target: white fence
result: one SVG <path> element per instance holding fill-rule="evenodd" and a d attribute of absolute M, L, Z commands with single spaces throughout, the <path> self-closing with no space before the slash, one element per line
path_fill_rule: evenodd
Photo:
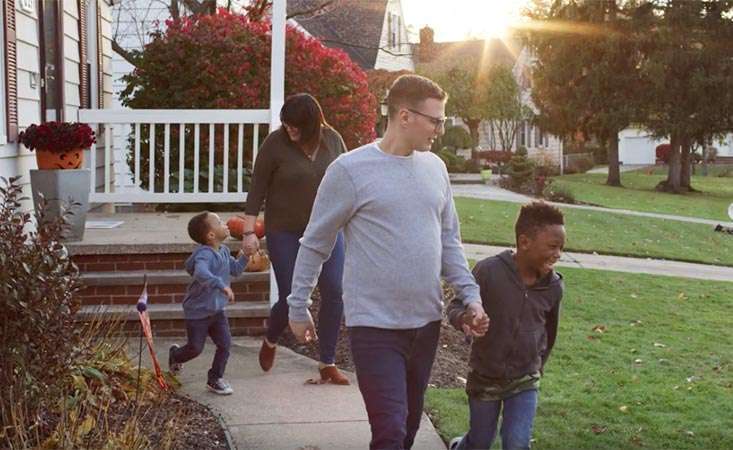
<path fill-rule="evenodd" d="M 246 198 L 246 180 L 255 160 L 261 134 L 260 127 L 270 125 L 270 110 L 79 110 L 79 122 L 98 125 L 100 131 L 97 151 L 90 151 L 91 185 L 90 203 L 186 203 L 209 202 L 243 202 Z M 114 154 L 127 154 L 133 179 L 133 188 L 125 187 L 125 180 L 114 180 Z M 99 151 L 103 154 L 101 161 L 97 161 Z M 127 139 L 114 139 L 121 134 Z"/>

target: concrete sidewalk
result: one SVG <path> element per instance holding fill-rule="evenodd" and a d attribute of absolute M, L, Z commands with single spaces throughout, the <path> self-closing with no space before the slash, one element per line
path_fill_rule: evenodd
<path fill-rule="evenodd" d="M 220 415 L 227 426 L 234 443 L 239 450 L 252 449 L 275 450 L 332 450 L 367 449 L 370 438 L 370 430 L 362 398 L 354 374 L 348 374 L 352 382 L 352 386 L 320 385 L 305 385 L 304 380 L 317 376 L 317 362 L 279 346 L 275 364 L 270 373 L 263 373 L 258 364 L 259 338 L 234 338 L 225 377 L 233 387 L 234 395 L 221 396 L 208 392 L 205 385 L 207 371 L 212 361 L 215 348 L 208 339 L 204 352 L 197 358 L 187 363 L 178 378 L 183 383 L 180 392 L 207 406 Z M 445 446 L 427 417 L 423 415 L 422 425 L 413 448 L 422 450 L 445 450 Z M 157 338 L 155 344 L 157 355 L 164 370 L 167 370 L 168 349 L 172 343 L 183 344 L 186 338 L 175 340 Z M 151 367 L 147 360 L 144 365 Z"/>
<path fill-rule="evenodd" d="M 463 197 L 525 204 L 538 199 L 510 191 L 494 185 L 452 185 L 453 197 Z M 645 217 L 668 220 L 691 223 L 703 224 L 713 226 L 720 224 L 727 226 L 733 226 L 733 222 L 728 222 L 721 220 L 716 220 L 667 214 L 656 213 L 601 207 L 586 205 L 579 205 L 551 202 L 546 202 L 558 207 L 569 208 L 640 217 Z"/>
<path fill-rule="evenodd" d="M 657 275 L 697 279 L 733 282 L 733 267 L 716 266 L 667 260 L 636 258 L 582 253 L 564 252 L 557 265 L 561 267 L 569 267 Z M 464 243 L 466 258 L 478 260 L 495 255 L 510 247 L 506 247 Z"/>

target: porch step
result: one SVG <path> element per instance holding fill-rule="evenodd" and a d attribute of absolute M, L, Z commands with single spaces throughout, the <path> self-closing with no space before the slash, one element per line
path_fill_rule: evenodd
<path fill-rule="evenodd" d="M 226 307 L 226 313 L 228 320 L 231 334 L 235 336 L 252 336 L 264 334 L 266 327 L 266 319 L 269 314 L 270 307 L 268 302 L 247 302 L 231 304 Z M 98 318 L 105 321 L 122 320 L 121 332 L 126 335 L 137 335 L 140 331 L 140 321 L 135 305 L 88 305 L 82 307 L 77 314 L 77 321 L 86 322 Z M 151 324 L 153 335 L 164 337 L 186 337 L 186 325 L 183 310 L 180 304 L 149 304 L 147 309 Z"/>
<path fill-rule="evenodd" d="M 110 318 L 120 316 L 128 321 L 138 321 L 138 312 L 135 305 L 88 305 L 82 307 L 77 314 L 77 320 L 82 321 L 88 321 L 97 316 L 109 317 Z M 226 307 L 226 314 L 230 319 L 239 318 L 264 318 L 268 317 L 270 309 L 269 302 L 243 302 L 231 304 Z M 147 306 L 147 311 L 151 321 L 158 320 L 183 320 L 185 317 L 181 305 L 175 304 L 152 304 Z"/>
<path fill-rule="evenodd" d="M 187 284 L 191 282 L 191 276 L 184 270 L 156 270 L 152 271 L 138 270 L 131 270 L 129 271 L 105 272 L 91 272 L 81 273 L 81 279 L 86 286 L 104 286 L 137 285 L 142 286 L 146 276 L 148 285 L 169 284 Z M 263 272 L 245 272 L 239 276 L 231 279 L 232 284 L 238 283 L 269 282 L 269 271 Z"/>

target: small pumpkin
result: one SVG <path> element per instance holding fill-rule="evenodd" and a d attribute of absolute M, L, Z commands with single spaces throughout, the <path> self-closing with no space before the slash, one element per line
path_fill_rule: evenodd
<path fill-rule="evenodd" d="M 226 224 L 229 230 L 231 236 L 236 239 L 241 240 L 243 237 L 244 219 L 238 216 L 234 216 L 228 219 Z"/>
<path fill-rule="evenodd" d="M 38 149 L 36 152 L 36 157 L 38 168 L 42 170 L 75 169 L 81 168 L 83 164 L 83 148 L 78 148 L 63 152 L 60 153 L 47 150 Z"/>
<path fill-rule="evenodd" d="M 249 257 L 248 263 L 244 271 L 251 272 L 260 272 L 268 270 L 270 266 L 270 261 L 268 256 L 263 250 L 259 250 L 259 251 Z"/>

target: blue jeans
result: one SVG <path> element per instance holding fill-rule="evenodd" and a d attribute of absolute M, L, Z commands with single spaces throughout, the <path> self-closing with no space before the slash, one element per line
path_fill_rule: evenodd
<path fill-rule="evenodd" d="M 352 354 L 360 390 L 366 406 L 372 434 L 370 445 L 370 450 L 399 450 L 411 448 L 418 430 L 423 410 L 424 395 L 434 360 L 440 331 L 440 320 L 416 329 L 395 330 L 365 327 L 350 327 L 349 332 Z"/>
<path fill-rule="evenodd" d="M 202 319 L 186 320 L 187 338 L 187 344 L 172 352 L 172 358 L 174 363 L 184 363 L 198 356 L 203 350 L 207 335 L 210 336 L 216 346 L 216 350 L 211 368 L 208 372 L 208 381 L 213 382 L 223 377 L 229 355 L 231 343 L 231 336 L 228 321 L 224 311 L 220 311 L 214 315 Z"/>
<path fill-rule="evenodd" d="M 318 286 L 320 294 L 320 309 L 318 317 L 318 327 L 317 331 L 321 362 L 332 365 L 335 361 L 335 353 L 339 330 L 343 316 L 342 285 L 344 258 L 344 249 L 343 234 L 339 233 L 330 257 L 323 265 L 318 281 Z M 267 246 L 271 262 L 275 272 L 279 296 L 278 301 L 271 309 L 268 323 L 267 340 L 271 343 L 276 343 L 289 324 L 289 308 L 287 302 L 287 296 L 291 293 L 292 280 L 296 259 L 300 245 L 299 240 L 303 235 L 299 233 L 275 231 L 267 233 Z"/>
<path fill-rule="evenodd" d="M 502 417 L 501 434 L 503 450 L 510 450 L 529 449 L 533 424 L 538 400 L 538 390 L 532 389 L 517 394 L 502 401 L 481 401 L 469 397 L 470 417 L 470 429 L 455 449 L 458 450 L 489 449 L 496 435 L 498 418 L 501 412 Z"/>

